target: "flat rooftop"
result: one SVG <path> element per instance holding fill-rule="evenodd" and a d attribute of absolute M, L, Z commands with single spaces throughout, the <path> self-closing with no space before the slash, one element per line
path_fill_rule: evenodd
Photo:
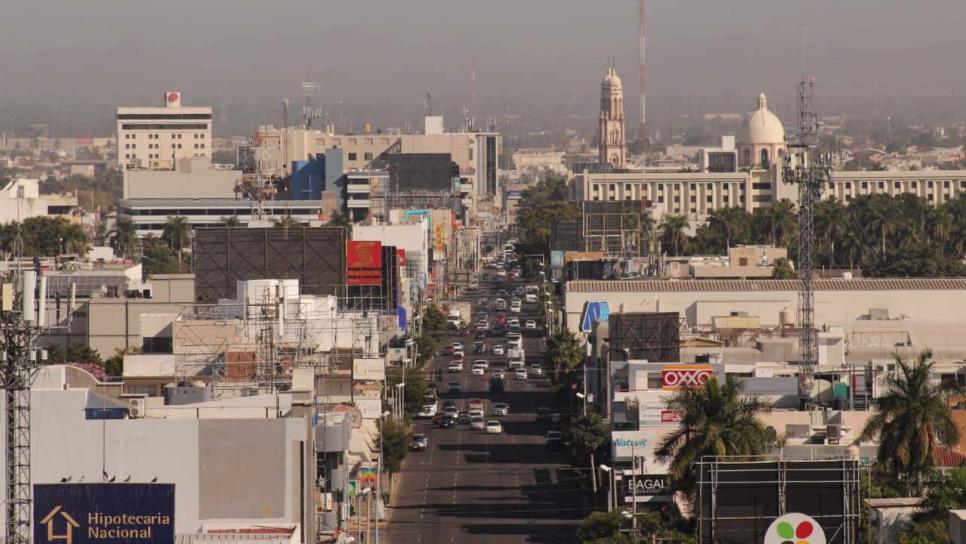
<path fill-rule="evenodd" d="M 796 280 L 779 280 L 767 279 L 745 280 L 702 280 L 651 279 L 647 280 L 581 280 L 566 282 L 567 292 L 578 293 L 617 292 L 794 292 L 800 290 L 800 282 Z M 865 278 L 837 279 L 816 279 L 813 283 L 815 291 L 907 291 L 966 290 L 966 278 Z"/>

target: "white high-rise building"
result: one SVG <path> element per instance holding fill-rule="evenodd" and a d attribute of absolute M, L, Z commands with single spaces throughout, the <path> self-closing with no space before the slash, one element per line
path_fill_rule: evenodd
<path fill-rule="evenodd" d="M 178 159 L 197 157 L 211 157 L 212 147 L 212 107 L 185 107 L 181 105 L 182 94 L 178 91 L 167 91 L 164 96 L 163 105 L 159 107 L 119 107 L 116 114 L 117 130 L 118 163 L 126 169 L 138 168 L 147 169 L 173 169 Z"/>

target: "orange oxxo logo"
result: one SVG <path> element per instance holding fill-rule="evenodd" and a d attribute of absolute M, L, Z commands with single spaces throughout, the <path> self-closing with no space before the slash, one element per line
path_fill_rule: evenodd
<path fill-rule="evenodd" d="M 41 524 L 45 526 L 47 539 L 48 542 L 55 542 L 62 541 L 66 544 L 73 544 L 73 535 L 74 529 L 79 528 L 80 524 L 68 513 L 64 510 L 62 506 L 55 506 L 45 517 L 41 519 Z"/>
<path fill-rule="evenodd" d="M 665 365 L 662 369 L 662 388 L 666 390 L 677 390 L 682 388 L 699 387 L 705 384 L 713 374 L 713 370 L 710 365 L 692 364 L 682 364 L 680 365 Z"/>
<path fill-rule="evenodd" d="M 766 533 L 764 544 L 827 544 L 826 536 L 823 529 L 814 519 L 807 515 L 799 513 L 790 513 L 778 518 L 771 523 Z"/>

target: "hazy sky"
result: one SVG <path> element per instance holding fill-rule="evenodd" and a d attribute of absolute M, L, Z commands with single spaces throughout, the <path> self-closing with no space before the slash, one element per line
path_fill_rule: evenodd
<path fill-rule="evenodd" d="M 300 79 L 308 72 L 323 84 L 319 99 L 331 109 L 341 99 L 346 116 L 389 117 L 404 103 L 418 112 L 424 92 L 431 89 L 442 109 L 457 110 L 468 102 L 470 59 L 477 59 L 479 109 L 494 112 L 594 115 L 596 89 L 607 56 L 615 55 L 629 95 L 637 92 L 637 0 L 167 0 L 0 0 L 0 114 L 44 110 L 36 102 L 64 110 L 88 107 L 99 116 L 117 100 L 155 101 L 164 89 L 181 89 L 189 102 L 210 101 L 250 123 L 258 119 L 260 105 L 298 96 Z M 776 108 L 790 107 L 792 89 L 802 70 L 802 37 L 804 33 L 807 66 L 829 99 L 838 104 L 913 101 L 942 110 L 962 105 L 966 83 L 966 0 L 648 0 L 648 91 L 654 117 L 690 110 L 749 110 L 761 89 L 772 95 Z M 629 115 L 636 101 L 628 96 Z"/>

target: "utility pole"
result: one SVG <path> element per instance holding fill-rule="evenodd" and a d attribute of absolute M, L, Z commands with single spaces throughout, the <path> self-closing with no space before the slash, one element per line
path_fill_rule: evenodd
<path fill-rule="evenodd" d="M 813 107 L 814 80 L 806 80 L 804 74 L 798 88 L 797 133 L 789 143 L 783 162 L 784 182 L 797 184 L 799 191 L 798 227 L 799 231 L 798 257 L 799 293 L 800 352 L 799 369 L 799 396 L 803 409 L 809 401 L 814 379 L 814 371 L 817 364 L 817 340 L 814 319 L 814 265 L 813 261 L 815 241 L 814 220 L 814 204 L 820 200 L 823 188 L 831 179 L 831 160 L 829 155 L 818 153 L 819 121 Z"/>

